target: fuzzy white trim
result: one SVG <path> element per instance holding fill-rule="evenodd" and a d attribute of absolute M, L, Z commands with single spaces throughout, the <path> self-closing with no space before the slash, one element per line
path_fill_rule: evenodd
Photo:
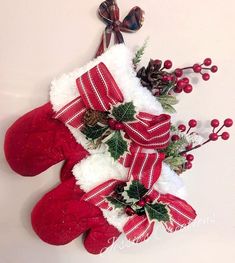
<path fill-rule="evenodd" d="M 125 180 L 127 175 L 128 169 L 123 166 L 117 162 L 111 157 L 106 154 L 93 154 L 76 165 L 75 165 L 73 169 L 73 173 L 77 181 L 77 183 L 86 193 L 102 183 L 111 179 L 116 179 Z"/>
<path fill-rule="evenodd" d="M 168 193 L 176 196 L 183 199 L 186 197 L 186 189 L 183 181 L 168 165 L 163 162 L 162 167 L 161 175 L 155 185 L 155 189 L 161 193 L 164 194 Z"/>

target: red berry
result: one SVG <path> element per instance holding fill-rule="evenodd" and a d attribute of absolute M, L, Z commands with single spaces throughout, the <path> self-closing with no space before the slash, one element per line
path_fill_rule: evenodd
<path fill-rule="evenodd" d="M 169 76 L 170 80 L 170 81 L 175 82 L 177 81 L 177 77 L 176 76 L 172 74 L 172 75 Z"/>
<path fill-rule="evenodd" d="M 169 69 L 172 67 L 172 61 L 168 60 L 167 59 L 164 63 L 164 68 Z"/>
<path fill-rule="evenodd" d="M 174 92 L 176 93 L 180 93 L 184 90 L 182 88 L 176 87 L 175 89 L 174 87 Z"/>
<path fill-rule="evenodd" d="M 175 68 L 175 73 L 176 77 L 182 77 L 183 73 L 183 70 L 179 68 L 177 68 L 176 70 Z"/>
<path fill-rule="evenodd" d="M 211 71 L 212 73 L 216 73 L 218 71 L 218 67 L 215 65 L 211 67 Z"/>
<path fill-rule="evenodd" d="M 186 85 L 186 84 L 182 79 L 177 82 L 177 87 L 181 89 L 183 89 Z"/>
<path fill-rule="evenodd" d="M 145 200 L 141 199 L 142 200 L 139 200 L 136 204 L 141 207 L 144 207 L 146 203 Z"/>
<path fill-rule="evenodd" d="M 206 66 L 210 66 L 212 63 L 212 62 L 211 58 L 206 58 L 204 61 L 204 65 Z"/>
<path fill-rule="evenodd" d="M 116 120 L 110 118 L 108 121 L 108 123 L 109 127 L 113 130 L 115 130 L 115 126 L 117 122 Z"/>
<path fill-rule="evenodd" d="M 146 203 L 151 203 L 152 201 L 152 199 L 148 196 L 147 195 L 144 199 Z"/>
<path fill-rule="evenodd" d="M 124 129 L 124 125 L 121 123 L 117 122 L 115 125 L 115 130 L 123 130 Z"/>
<path fill-rule="evenodd" d="M 218 139 L 218 134 L 216 133 L 212 133 L 209 135 L 209 139 L 213 141 L 219 140 Z"/>
<path fill-rule="evenodd" d="M 125 209 L 126 214 L 129 216 L 131 216 L 135 214 L 135 211 L 129 206 L 128 205 Z"/>
<path fill-rule="evenodd" d="M 177 135 L 173 135 L 171 138 L 172 141 L 176 141 L 180 140 L 180 137 Z"/>
<path fill-rule="evenodd" d="M 182 132 L 186 131 L 186 126 L 182 124 L 178 126 L 178 130 Z"/>
<path fill-rule="evenodd" d="M 202 77 L 204 81 L 208 81 L 210 79 L 210 75 L 208 73 L 204 73 L 203 75 L 202 73 Z"/>
<path fill-rule="evenodd" d="M 186 162 L 185 167 L 185 168 L 189 170 L 190 169 L 192 168 L 192 163 L 190 162 Z"/>
<path fill-rule="evenodd" d="M 221 136 L 222 139 L 224 140 L 228 140 L 230 136 L 231 135 L 227 132 L 223 132 Z"/>
<path fill-rule="evenodd" d="M 227 118 L 224 122 L 224 126 L 227 127 L 231 127 L 233 124 L 233 120 L 229 118 Z"/>
<path fill-rule="evenodd" d="M 196 127 L 197 125 L 197 121 L 195 119 L 191 119 L 188 123 L 189 127 L 192 128 Z"/>
<path fill-rule="evenodd" d="M 220 123 L 218 119 L 213 119 L 211 122 L 211 126 L 214 128 L 218 127 Z"/>
<path fill-rule="evenodd" d="M 183 89 L 185 93 L 191 93 L 193 89 L 192 85 L 188 84 L 189 85 L 186 85 Z"/>
<path fill-rule="evenodd" d="M 189 78 L 184 78 L 182 79 L 185 84 L 189 84 Z"/>
<path fill-rule="evenodd" d="M 192 162 L 194 160 L 194 156 L 192 154 L 188 154 L 186 157 L 187 161 Z"/>
<path fill-rule="evenodd" d="M 190 144 L 186 146 L 186 150 L 188 151 L 192 149 L 192 144 Z"/>
<path fill-rule="evenodd" d="M 171 77 L 167 75 L 165 75 L 162 77 L 162 81 L 165 82 L 169 82 L 171 79 Z"/>
<path fill-rule="evenodd" d="M 194 64 L 193 69 L 195 73 L 197 73 L 201 72 L 202 67 L 198 64 Z"/>

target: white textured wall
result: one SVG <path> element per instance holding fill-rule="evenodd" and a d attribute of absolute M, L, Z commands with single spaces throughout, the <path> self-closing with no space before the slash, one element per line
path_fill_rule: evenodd
<path fill-rule="evenodd" d="M 0 168 L 0 263 L 55 263 L 92 262 L 133 262 L 137 263 L 152 261 L 168 263 L 224 262 L 229 263 L 234 262 L 235 230 L 235 166 L 234 162 L 235 128 L 231 129 L 232 139 L 228 142 L 219 141 L 195 152 L 194 169 L 183 176 L 188 189 L 188 200 L 198 212 L 198 218 L 192 226 L 172 235 L 165 232 L 160 226 L 149 241 L 140 245 L 132 245 L 121 238 L 112 250 L 101 256 L 90 256 L 83 248 L 79 239 L 64 247 L 55 247 L 44 244 L 35 235 L 30 225 L 30 210 L 40 197 L 57 183 L 60 165 L 52 168 L 36 178 L 22 178 L 12 172 L 5 161 L 2 148 L 4 134 L 8 126 L 23 113 L 44 103 L 48 98 L 48 86 L 52 78 L 75 67 L 83 65 L 93 57 L 99 41 L 104 24 L 98 20 L 95 13 L 100 1 L 62 0 L 0 0 L 0 118 L 1 122 L 0 141 L 1 145 Z M 192 117 L 201 120 L 204 125 L 212 118 L 216 117 L 222 119 L 228 116 L 234 117 L 235 109 L 235 86 L 234 82 L 235 44 L 234 16 L 235 4 L 234 0 L 208 0 L 204 1 L 182 0 L 118 0 L 122 15 L 127 13 L 132 6 L 139 5 L 146 11 L 146 19 L 143 29 L 136 34 L 125 34 L 126 41 L 131 48 L 141 44 L 146 37 L 150 36 L 149 46 L 145 55 L 146 62 L 149 57 L 164 59 L 171 58 L 176 66 L 190 64 L 210 56 L 219 66 L 219 71 L 208 83 L 200 81 L 192 94 L 183 96 L 178 109 L 177 119 L 188 119 Z"/>

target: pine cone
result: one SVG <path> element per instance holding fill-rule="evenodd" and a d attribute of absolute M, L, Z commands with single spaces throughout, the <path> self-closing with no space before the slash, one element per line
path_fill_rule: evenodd
<path fill-rule="evenodd" d="M 83 120 L 85 125 L 90 126 L 94 126 L 98 123 L 103 123 L 101 124 L 107 125 L 108 123 L 108 117 L 107 119 L 108 114 L 105 112 L 98 111 L 90 109 L 88 110 L 87 110 L 84 116 Z"/>
<path fill-rule="evenodd" d="M 148 68 L 142 67 L 137 73 L 137 77 L 140 78 L 141 84 L 145 87 L 149 89 L 153 94 L 158 96 L 159 95 L 161 94 L 161 90 L 166 86 L 166 82 L 163 81 L 163 76 L 168 75 L 170 75 L 166 72 L 161 70 L 162 65 L 162 61 L 158 60 L 153 60 L 151 59 L 147 67 Z"/>

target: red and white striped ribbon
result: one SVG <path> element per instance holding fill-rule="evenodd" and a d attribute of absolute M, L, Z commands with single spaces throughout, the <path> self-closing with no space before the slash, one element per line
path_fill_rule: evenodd
<path fill-rule="evenodd" d="M 166 205 L 170 215 L 170 221 L 162 223 L 168 232 L 173 232 L 182 228 L 192 222 L 196 218 L 196 213 L 192 207 L 188 203 L 181 199 L 170 194 L 161 194 L 154 189 L 153 186 L 158 179 L 160 174 L 162 161 L 163 156 L 156 154 L 151 154 L 141 153 L 140 149 L 137 149 L 137 153 L 133 156 L 129 155 L 122 159 L 121 161 L 124 166 L 129 167 L 129 171 L 124 182 L 127 182 L 131 180 L 138 180 L 149 190 L 147 194 L 154 203 L 158 202 Z M 142 242 L 150 236 L 153 230 L 155 222 L 149 221 L 146 215 L 139 216 L 134 214 L 126 223 L 123 228 L 123 231 L 128 239 L 134 242 Z M 83 196 L 82 200 L 92 203 L 102 209 L 112 210 L 105 197 L 111 196 L 115 192 L 115 188 L 124 181 L 112 179 L 101 184 Z"/>
<path fill-rule="evenodd" d="M 87 109 L 91 109 L 103 112 L 110 111 L 111 107 L 119 103 L 123 103 L 124 99 L 122 94 L 119 88 L 111 74 L 107 68 L 103 63 L 99 63 L 99 64 L 84 74 L 76 80 L 77 86 L 80 96 L 66 105 L 54 115 L 54 118 L 59 120 L 66 124 L 78 129 L 81 129 L 83 125 L 83 118 Z M 153 149 L 162 149 L 168 146 L 170 134 L 170 115 L 162 114 L 158 116 L 143 112 L 139 112 L 136 117 L 136 121 L 128 122 L 123 123 L 125 132 L 131 140 L 134 143 L 142 147 Z"/>

